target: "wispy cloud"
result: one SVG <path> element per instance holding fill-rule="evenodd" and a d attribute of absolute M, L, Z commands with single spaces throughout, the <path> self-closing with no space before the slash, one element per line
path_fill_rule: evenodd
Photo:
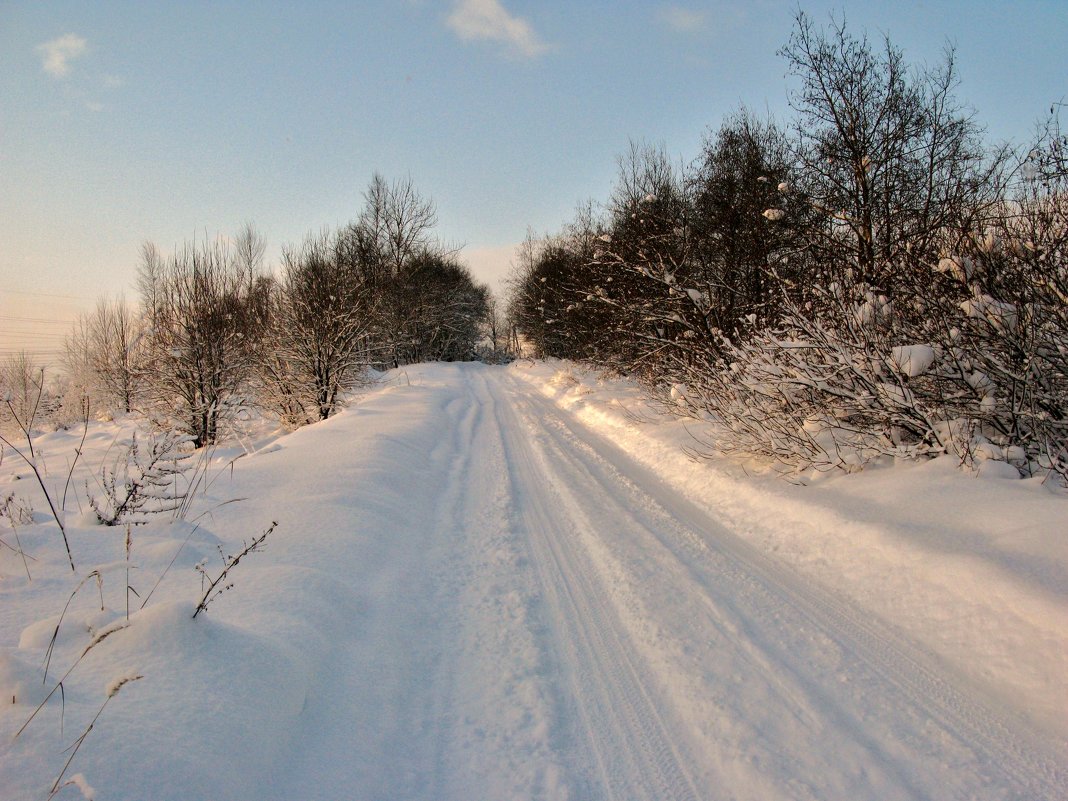
<path fill-rule="evenodd" d="M 548 47 L 525 19 L 510 14 L 501 4 L 500 0 L 459 0 L 447 20 L 448 26 L 464 41 L 489 41 L 499 43 L 508 53 L 526 58 L 533 58 L 545 52 Z"/>
<path fill-rule="evenodd" d="M 45 72 L 57 79 L 65 78 L 70 72 L 70 62 L 86 53 L 88 49 L 88 44 L 86 39 L 73 33 L 69 33 L 39 45 L 35 48 L 42 59 L 42 66 Z"/>
<path fill-rule="evenodd" d="M 703 30 L 706 24 L 707 16 L 705 12 L 675 5 L 665 7 L 660 10 L 659 17 L 662 23 L 672 30 L 681 33 L 691 34 Z"/>

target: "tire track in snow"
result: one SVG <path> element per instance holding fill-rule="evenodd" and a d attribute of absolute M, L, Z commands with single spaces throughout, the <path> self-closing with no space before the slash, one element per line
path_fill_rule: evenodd
<path fill-rule="evenodd" d="M 576 547 L 574 525 L 566 500 L 560 496 L 555 473 L 525 439 L 523 428 L 505 400 L 497 403 L 499 428 L 506 454 L 514 508 L 514 526 L 528 538 L 532 561 L 538 574 L 545 605 L 545 625 L 566 698 L 561 710 L 568 719 L 561 723 L 567 727 L 575 793 L 579 797 L 636 801 L 640 799 L 700 799 L 691 771 L 692 755 L 679 752 L 674 721 L 664 719 L 661 702 L 653 694 L 648 668 L 639 659 L 584 554 Z"/>
<path fill-rule="evenodd" d="M 665 573 L 661 543 L 688 535 L 670 516 L 649 520 L 650 499 L 639 491 L 620 496 L 621 489 L 636 489 L 618 472 L 607 478 L 592 472 L 575 450 L 576 443 L 553 436 L 552 429 L 559 421 L 537 415 L 533 410 L 527 422 L 536 439 L 547 439 L 544 457 L 566 484 L 584 488 L 567 492 L 569 514 L 581 523 L 585 544 L 594 556 L 591 563 L 603 573 L 602 581 L 618 607 L 621 619 L 630 627 L 631 646 L 645 652 L 651 664 L 659 660 L 657 679 L 663 684 L 678 683 L 681 666 L 661 657 L 663 637 L 651 638 L 647 629 L 664 627 L 662 600 L 646 606 L 638 596 L 655 593 L 656 587 L 671 584 L 688 605 L 685 632 L 677 638 L 701 637 L 715 631 L 721 641 L 716 652 L 704 655 L 707 660 L 728 664 L 727 676 L 746 676 L 742 691 L 758 686 L 756 697 L 722 711 L 736 729 L 767 722 L 745 720 L 767 704 L 799 724 L 761 739 L 743 736 L 737 744 L 722 736 L 706 744 L 709 763 L 715 763 L 710 784 L 733 798 L 764 798 L 785 795 L 797 798 L 855 798 L 858 791 L 870 798 L 928 798 L 892 763 L 880 759 L 878 743 L 866 735 L 861 724 L 839 713 L 832 699 L 798 674 L 787 651 L 768 642 L 765 620 L 752 620 L 752 606 L 758 611 L 768 600 L 753 595 L 762 585 L 730 562 L 715 564 L 716 576 L 730 587 L 730 594 L 739 593 L 739 600 L 710 599 L 677 571 Z M 826 788 L 791 779 L 793 752 L 811 749 L 808 738 L 832 718 L 838 738 L 853 740 L 866 752 L 863 772 L 873 774 L 865 795 L 857 786 Z M 621 546 L 623 533 L 640 535 L 638 559 L 656 561 L 658 570 L 632 577 L 607 545 L 606 538 L 588 532 L 610 532 L 613 546 Z M 716 750 L 736 750 L 734 762 L 760 761 L 759 770 L 717 758 Z M 662 699 L 666 706 L 673 700 L 677 708 L 698 699 L 678 697 Z M 723 682 L 723 670 L 720 675 L 701 677 L 706 682 Z M 697 697 L 709 690 L 699 683 L 691 689 Z M 678 741 L 686 736 L 674 732 Z"/>
<path fill-rule="evenodd" d="M 434 679 L 436 688 L 427 723 L 435 753 L 433 775 L 420 798 L 439 799 L 564 798 L 559 762 L 550 745 L 552 710 L 545 691 L 542 660 L 527 611 L 534 584 L 521 565 L 520 550 L 508 525 L 509 488 L 494 404 L 478 366 L 460 365 L 454 367 L 462 395 L 450 402 L 452 464 L 439 507 L 436 536 L 444 540 L 447 550 L 439 575 L 451 598 L 441 637 L 449 643 L 449 656 Z"/>
<path fill-rule="evenodd" d="M 731 637 L 745 660 L 766 680 L 801 723 L 843 726 L 882 764 L 883 778 L 904 797 L 927 797 L 940 786 L 922 771 L 933 767 L 951 774 L 953 766 L 974 770 L 967 792 L 992 797 L 1055 798 L 1065 796 L 1065 774 L 1061 762 L 1014 720 L 1004 719 L 940 673 L 938 663 L 894 631 L 827 592 L 804 581 L 732 535 L 613 446 L 570 419 L 550 401 L 516 389 L 523 418 L 548 441 L 557 474 L 586 487 L 585 498 L 598 494 L 600 507 L 615 502 L 633 510 L 637 525 L 626 530 L 640 532 L 648 552 L 685 585 L 682 591 L 696 598 L 703 611 L 693 630 L 717 630 Z M 765 627 L 779 625 L 767 613 L 777 605 L 789 611 L 787 618 L 838 652 L 843 662 L 836 671 L 855 687 L 827 687 L 825 677 L 808 671 Z M 889 750 L 885 730 L 881 741 L 866 733 L 870 727 L 885 726 L 899 741 Z M 884 697 L 856 709 L 857 687 Z M 717 584 L 727 581 L 738 591 L 738 599 L 725 599 Z M 871 721 L 870 712 L 883 702 L 886 721 Z M 614 561 L 607 551 L 601 563 Z"/>
<path fill-rule="evenodd" d="M 470 469 L 475 432 L 482 414 L 482 406 L 469 397 L 454 397 L 445 407 L 446 431 L 450 432 L 431 456 L 448 462 L 446 482 L 437 503 L 434 526 L 436 539 L 446 538 L 451 541 L 444 551 L 446 556 L 439 569 L 443 585 L 438 591 L 438 610 L 447 605 L 456 611 L 462 582 L 466 578 L 462 558 L 465 550 L 459 546 L 467 511 L 465 485 Z M 459 655 L 455 649 L 448 649 L 447 657 L 438 663 L 434 672 L 426 677 L 430 687 L 422 721 L 417 730 L 424 732 L 426 761 L 425 774 L 419 784 L 409 796 L 430 799 L 444 798 L 452 774 L 447 745 L 456 728 L 456 718 L 453 708 L 458 676 L 462 669 L 457 663 Z M 461 619 L 455 614 L 438 617 L 437 637 L 454 644 L 459 640 Z"/>

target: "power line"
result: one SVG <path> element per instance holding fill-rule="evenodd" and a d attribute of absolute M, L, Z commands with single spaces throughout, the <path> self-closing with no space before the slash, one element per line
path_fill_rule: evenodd
<path fill-rule="evenodd" d="M 10 350 L 11 349 L 60 349 L 65 348 L 65 343 L 57 341 L 4 341 L 0 347 Z"/>
<path fill-rule="evenodd" d="M 61 336 L 66 332 L 66 328 L 62 331 L 50 331 L 46 328 L 32 328 L 10 327 L 0 323 L 0 336 L 15 334 L 25 334 L 28 336 Z"/>
<path fill-rule="evenodd" d="M 83 296 L 74 296 L 62 294 L 44 293 L 28 291 L 6 289 L 3 291 L 7 294 L 13 294 L 30 296 L 79 300 L 84 300 Z"/>
<path fill-rule="evenodd" d="M 0 325 L 0 336 L 24 336 L 37 337 L 62 336 L 66 333 L 66 329 L 62 330 L 33 329 L 9 327 L 5 325 Z"/>
<path fill-rule="evenodd" d="M 29 340 L 4 337 L 0 339 L 0 346 L 8 349 L 15 348 L 61 348 L 65 346 L 65 341 L 53 339 L 47 340 Z"/>
<path fill-rule="evenodd" d="M 0 323 L 0 334 L 10 334 L 21 333 L 38 336 L 44 336 L 60 334 L 66 331 L 66 326 L 63 326 L 63 331 L 57 330 L 50 330 L 49 327 L 25 327 L 21 324 L 12 324 Z"/>
<path fill-rule="evenodd" d="M 27 317 L 0 315 L 0 320 L 9 321 L 41 323 L 53 323 L 58 324 L 70 322 L 70 318 L 41 318 Z"/>

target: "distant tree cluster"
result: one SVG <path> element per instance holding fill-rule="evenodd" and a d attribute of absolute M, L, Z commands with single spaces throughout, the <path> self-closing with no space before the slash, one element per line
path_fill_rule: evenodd
<path fill-rule="evenodd" d="M 91 397 L 94 411 L 141 412 L 188 436 L 197 447 L 215 442 L 236 410 L 256 406 L 294 427 L 330 417 L 373 368 L 386 368 L 419 361 L 471 359 L 493 327 L 489 289 L 475 282 L 465 267 L 434 236 L 436 213 L 432 202 L 420 196 L 410 180 L 390 182 L 375 174 L 366 192 L 364 208 L 350 225 L 308 235 L 302 243 L 283 249 L 281 268 L 272 274 L 264 268 L 265 240 L 250 223 L 232 238 L 189 243 L 165 257 L 152 243 L 143 246 L 138 280 L 139 308 L 119 301 L 103 301 L 76 322 L 65 348 L 66 406 L 81 405 L 75 398 Z M 34 365 L 13 363 L 4 371 L 4 383 L 15 388 L 13 405 L 34 403 L 34 388 L 43 381 Z"/>
<path fill-rule="evenodd" d="M 578 358 L 645 381 L 679 412 L 719 423 L 721 450 L 769 458 L 788 471 L 855 467 L 883 454 L 912 457 L 952 452 L 966 459 L 994 459 L 1011 463 L 1024 473 L 1052 470 L 1068 476 L 1068 175 L 1065 140 L 1055 107 L 1026 152 L 984 146 L 981 128 L 953 97 L 957 79 L 952 51 L 937 67 L 912 68 L 889 39 L 873 42 L 835 22 L 821 30 L 799 12 L 794 33 L 781 52 L 798 86 L 790 98 L 796 117 L 785 128 L 741 110 L 707 138 L 701 155 L 688 167 L 674 166 L 662 149 L 636 145 L 621 159 L 617 188 L 601 213 L 585 207 L 560 234 L 526 242 L 511 285 L 510 316 L 523 341 L 539 355 Z"/>

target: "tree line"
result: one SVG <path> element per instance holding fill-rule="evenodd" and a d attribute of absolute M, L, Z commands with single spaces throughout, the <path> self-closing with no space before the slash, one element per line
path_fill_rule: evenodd
<path fill-rule="evenodd" d="M 80 317 L 65 344 L 66 397 L 91 398 L 92 411 L 141 412 L 166 427 L 186 433 L 197 447 L 215 442 L 226 423 L 238 409 L 256 407 L 295 427 L 330 417 L 341 407 L 347 394 L 367 380 L 369 368 L 384 369 L 418 361 L 471 359 L 478 353 L 492 305 L 490 294 L 434 235 L 437 218 L 434 203 L 420 195 L 410 179 L 390 182 L 376 174 L 366 190 L 364 207 L 350 225 L 309 234 L 301 243 L 283 248 L 280 269 L 269 273 L 264 264 L 266 241 L 251 223 L 233 236 L 188 243 L 166 256 L 152 243 L 143 245 L 138 275 L 139 305 L 101 299 L 93 311 Z M 31 367 L 23 364 L 31 389 L 35 378 Z"/>
<path fill-rule="evenodd" d="M 988 458 L 1010 462 L 1024 473 L 1053 470 L 1068 476 L 1068 146 L 1055 105 L 1026 149 L 987 145 L 977 119 L 955 97 L 958 79 L 952 50 L 936 66 L 914 67 L 887 37 L 874 41 L 834 20 L 823 29 L 799 12 L 792 36 L 780 52 L 794 80 L 791 121 L 783 125 L 741 109 L 708 135 L 695 161 L 677 166 L 661 148 L 635 144 L 620 160 L 617 184 L 604 206 L 585 205 L 558 234 L 527 239 L 511 282 L 510 315 L 526 347 L 536 355 L 575 358 L 643 380 L 676 412 L 717 422 L 721 433 L 713 447 L 745 456 L 770 457 L 783 471 L 854 467 L 882 455 L 917 457 L 952 452 L 967 460 Z"/>

